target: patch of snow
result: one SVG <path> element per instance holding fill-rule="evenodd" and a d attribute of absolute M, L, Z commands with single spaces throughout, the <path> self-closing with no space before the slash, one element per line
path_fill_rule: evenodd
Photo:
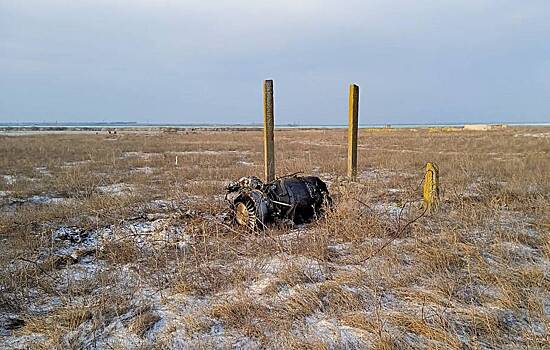
<path fill-rule="evenodd" d="M 52 175 L 46 166 L 42 166 L 44 167 L 36 167 L 35 170 L 42 175 L 46 176 L 51 177 Z"/>
<path fill-rule="evenodd" d="M 385 169 L 369 168 L 371 169 L 366 169 L 361 172 L 358 177 L 363 179 L 378 180 L 382 179 L 383 180 L 387 180 L 393 176 L 398 175 L 402 177 L 410 177 L 415 176 L 414 174 L 392 171 L 394 170 Z"/>
<path fill-rule="evenodd" d="M 152 174 L 154 169 L 148 166 L 143 166 L 145 167 L 137 167 L 130 170 L 131 172 L 136 173 Z"/>
<path fill-rule="evenodd" d="M 132 333 L 125 327 L 125 323 L 138 315 L 139 308 L 133 307 L 126 313 L 113 318 L 102 327 L 93 331 L 91 322 L 87 321 L 83 323 L 78 327 L 64 336 L 64 341 L 67 343 L 77 344 L 79 349 L 105 349 L 118 348 L 129 349 L 141 347 L 144 343 L 137 335 Z"/>
<path fill-rule="evenodd" d="M 263 278 L 256 281 L 249 286 L 249 291 L 253 294 L 259 295 L 263 294 L 266 288 L 270 286 L 273 281 L 274 280 L 270 277 L 266 277 L 268 278 Z"/>
<path fill-rule="evenodd" d="M 124 194 L 126 192 L 131 192 L 133 189 L 133 187 L 127 184 L 123 183 L 116 183 L 118 184 L 114 184 L 103 186 L 98 186 L 97 189 L 99 192 L 103 194 L 120 195 Z"/>
<path fill-rule="evenodd" d="M 80 243 L 83 239 L 83 229 L 76 227 L 70 227 L 62 226 L 55 229 L 52 233 L 52 239 L 57 241 L 68 240 L 75 243 Z"/>
<path fill-rule="evenodd" d="M 511 256 L 511 261 L 523 264 L 526 263 L 532 263 L 540 258 L 540 253 L 535 249 L 529 246 L 520 243 L 506 242 L 502 242 L 502 245 L 507 251 Z"/>
<path fill-rule="evenodd" d="M 247 166 L 253 166 L 256 165 L 252 162 L 242 161 L 238 161 L 237 164 Z"/>
<path fill-rule="evenodd" d="M 150 233 L 156 230 L 160 227 L 163 222 L 163 220 L 157 220 L 153 222 L 140 222 L 132 223 L 127 226 L 130 230 L 131 231 L 137 234 L 148 233 Z"/>
<path fill-rule="evenodd" d="M 142 248 L 168 244 L 173 244 L 179 249 L 185 249 L 191 240 L 191 237 L 185 233 L 183 226 L 170 224 L 170 219 L 158 219 L 153 221 L 140 221 L 127 224 L 123 226 L 118 234 L 125 236 L 131 235 L 134 243 L 139 247 Z"/>
<path fill-rule="evenodd" d="M 366 169 L 368 170 L 364 170 L 359 176 L 361 178 L 370 178 L 375 179 L 381 176 L 378 170 L 374 169 Z"/>
<path fill-rule="evenodd" d="M 5 314 L 0 314 L 0 336 L 10 336 L 14 330 L 18 329 L 24 326 L 25 322 L 22 318 L 15 314 L 9 313 Z"/>
<path fill-rule="evenodd" d="M 1 343 L 3 349 L 28 349 L 33 348 L 34 345 L 38 346 L 43 343 L 46 339 L 45 335 L 37 333 L 32 333 L 27 335 L 17 336 L 7 336 L 2 339 L 2 345 Z"/>
<path fill-rule="evenodd" d="M 401 215 L 405 215 L 408 211 L 410 207 L 410 206 L 403 208 L 394 203 L 377 203 L 377 204 L 373 206 L 374 210 L 375 210 L 379 212 L 389 214 L 393 216 L 398 216 L 401 212 Z"/>
<path fill-rule="evenodd" d="M 52 197 L 45 195 L 35 195 L 26 199 L 26 201 L 30 202 L 30 203 L 38 205 L 47 204 L 59 204 L 64 202 L 68 200 L 69 199 L 58 197 Z"/>
<path fill-rule="evenodd" d="M 274 257 L 268 260 L 261 269 L 262 272 L 270 274 L 276 274 L 283 270 L 286 267 L 292 265 L 296 266 L 302 270 L 313 282 L 325 281 L 326 270 L 324 266 L 320 264 L 317 260 L 303 256 L 284 256 Z"/>
<path fill-rule="evenodd" d="M 545 298 L 543 301 L 543 306 L 544 312 L 548 318 L 549 316 L 550 318 L 550 298 Z"/>
<path fill-rule="evenodd" d="M 80 263 L 84 263 L 89 264 L 81 268 L 89 272 L 90 269 L 94 270 L 97 266 L 97 261 L 95 259 L 91 259 L 95 254 L 100 245 L 99 244 L 98 238 L 104 235 L 106 229 L 102 229 L 93 231 L 89 231 L 78 227 L 68 227 L 62 226 L 52 232 L 52 239 L 56 244 L 53 254 L 64 259 L 68 258 L 67 262 Z"/>
<path fill-rule="evenodd" d="M 193 151 L 189 150 L 191 151 L 177 151 L 169 152 L 170 154 L 177 155 L 214 155 L 233 154 L 247 154 L 251 153 L 250 151 L 242 150 L 201 150 Z"/>
<path fill-rule="evenodd" d="M 43 295 L 42 291 L 32 290 L 29 295 L 30 304 L 27 305 L 27 309 L 29 314 L 46 314 L 52 311 L 63 304 L 62 299 L 58 296 L 53 296 Z"/>
<path fill-rule="evenodd" d="M 298 239 L 301 235 L 306 233 L 307 231 L 304 224 L 297 225 L 291 222 L 288 222 L 289 226 L 293 228 L 287 233 L 279 235 L 277 238 L 282 241 L 292 241 Z"/>
<path fill-rule="evenodd" d="M 171 210 L 177 208 L 178 208 L 178 202 L 174 200 L 170 200 L 159 199 L 149 202 L 146 206 L 146 208 L 150 210 Z"/>
<path fill-rule="evenodd" d="M 88 257 L 81 260 L 77 263 L 71 264 L 61 270 L 59 275 L 56 281 L 56 288 L 63 291 L 69 289 L 70 284 L 76 282 L 88 281 L 95 278 L 98 274 L 100 272 L 105 270 L 105 264 L 92 257 Z"/>
<path fill-rule="evenodd" d="M 550 133 L 525 133 L 523 134 L 515 134 L 514 137 L 526 137 L 543 138 L 550 138 Z"/>
<path fill-rule="evenodd" d="M 326 248 L 332 253 L 339 256 L 347 254 L 353 246 L 352 243 L 347 242 L 349 243 L 343 243 L 331 245 L 330 245 Z"/>
<path fill-rule="evenodd" d="M 132 151 L 128 151 L 130 152 L 124 152 L 121 157 L 122 159 L 129 158 L 138 158 L 147 159 L 161 156 L 161 154 L 160 153 L 150 152 L 143 152 L 137 151 L 139 152 Z"/>
<path fill-rule="evenodd" d="M 73 243 L 80 243 L 88 245 L 95 245 L 98 237 L 105 238 L 110 237 L 112 230 L 109 228 L 101 228 L 97 230 L 90 231 L 79 227 L 73 226 L 62 226 L 55 229 L 52 233 L 52 239 L 55 241 L 59 241 Z"/>
<path fill-rule="evenodd" d="M 339 326 L 336 320 L 332 318 L 330 319 L 323 318 L 322 315 L 315 314 L 305 317 L 306 334 L 304 334 L 306 338 L 317 340 L 321 340 L 327 344 L 328 348 L 357 349 L 366 348 L 368 344 L 365 343 L 358 331 L 353 328 Z"/>
<path fill-rule="evenodd" d="M 16 177 L 12 175 L 2 175 L 3 179 L 4 182 L 8 185 L 12 185 L 16 183 L 17 181 Z"/>
<path fill-rule="evenodd" d="M 63 163 L 65 164 L 60 167 L 64 168 L 68 168 L 77 166 L 86 164 L 91 162 L 91 160 L 82 160 L 80 161 L 69 161 Z"/>
<path fill-rule="evenodd" d="M 541 185 L 539 184 L 529 184 L 527 187 L 527 193 L 530 194 L 543 194 L 543 189 Z"/>
<path fill-rule="evenodd" d="M 152 343 L 156 340 L 156 335 L 166 326 L 167 322 L 166 316 L 165 318 L 162 311 L 157 311 L 156 313 L 159 318 L 159 320 L 157 321 L 152 325 L 150 327 L 147 331 L 145 335 L 145 337 L 148 341 Z"/>
<path fill-rule="evenodd" d="M 58 204 L 71 202 L 75 200 L 70 198 L 56 197 L 51 197 L 47 195 L 34 195 L 27 198 L 19 198 L 13 197 L 8 199 L 8 205 L 12 208 L 10 209 L 16 210 L 18 205 L 23 205 L 30 204 L 35 205 Z M 4 192 L 5 196 L 9 195 L 11 193 L 8 191 Z M 1 193 L 0 197 L 3 197 Z"/>
<path fill-rule="evenodd" d="M 199 180 L 189 180 L 185 183 L 193 185 L 196 184 L 200 185 L 201 184 L 212 184 L 216 185 L 225 186 L 227 182 L 228 181 L 221 180 L 203 179 Z"/>

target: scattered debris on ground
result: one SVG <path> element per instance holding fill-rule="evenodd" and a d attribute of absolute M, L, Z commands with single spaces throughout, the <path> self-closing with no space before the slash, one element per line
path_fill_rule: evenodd
<path fill-rule="evenodd" d="M 239 181 L 230 183 L 226 188 L 225 199 L 233 210 L 236 222 L 253 230 L 266 228 L 269 223 L 278 220 L 288 220 L 294 224 L 298 224 L 310 221 L 315 218 L 321 218 L 332 205 L 332 199 L 329 194 L 327 186 L 319 177 L 290 175 L 282 177 L 269 183 L 264 183 L 257 177 L 253 176 L 243 177 Z"/>

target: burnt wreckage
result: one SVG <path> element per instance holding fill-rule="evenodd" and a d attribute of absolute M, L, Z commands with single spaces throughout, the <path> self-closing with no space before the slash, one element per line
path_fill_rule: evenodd
<path fill-rule="evenodd" d="M 229 203 L 230 208 L 234 211 L 236 222 L 253 230 L 264 228 L 267 223 L 282 219 L 290 220 L 297 224 L 303 223 L 322 216 L 326 208 L 333 204 L 326 185 L 320 178 L 313 176 L 302 176 L 290 175 L 265 184 L 258 178 L 254 176 L 244 177 L 236 182 L 231 182 L 226 188 L 227 192 L 225 198 Z"/>

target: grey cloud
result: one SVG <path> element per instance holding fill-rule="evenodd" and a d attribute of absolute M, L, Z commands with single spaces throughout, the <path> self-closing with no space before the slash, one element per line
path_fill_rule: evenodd
<path fill-rule="evenodd" d="M 544 121 L 550 119 L 549 68 L 550 3 L 546 1 L 366 1 L 178 1 L 173 0 L 21 1 L 0 1 L 0 121 L 129 120 L 156 122 L 255 122 L 261 119 L 261 80 L 275 78 L 277 121 L 284 122 L 335 124 L 345 122 L 347 85 L 354 81 L 361 86 L 361 123 L 395 123 L 489 121 Z"/>

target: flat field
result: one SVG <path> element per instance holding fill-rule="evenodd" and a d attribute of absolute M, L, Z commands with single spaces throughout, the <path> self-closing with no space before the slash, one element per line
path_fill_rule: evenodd
<path fill-rule="evenodd" d="M 357 183 L 346 180 L 346 130 L 276 130 L 276 160 L 278 176 L 296 172 L 318 175 L 327 182 L 336 206 L 324 219 L 294 227 L 278 225 L 254 234 L 232 224 L 223 196 L 225 183 L 247 175 L 263 176 L 262 131 L 239 131 L 119 132 L 0 135 L 0 348 L 43 349 L 194 349 L 198 348 L 339 349 L 389 349 L 420 348 L 485 349 L 550 348 L 550 130 L 546 128 L 512 128 L 491 131 L 413 130 L 361 130 L 359 137 L 359 167 Z M 424 166 L 427 161 L 439 164 L 442 202 L 439 211 L 422 216 L 421 193 Z"/>

